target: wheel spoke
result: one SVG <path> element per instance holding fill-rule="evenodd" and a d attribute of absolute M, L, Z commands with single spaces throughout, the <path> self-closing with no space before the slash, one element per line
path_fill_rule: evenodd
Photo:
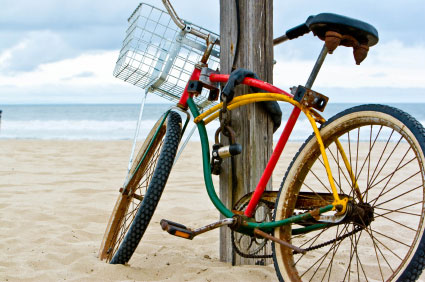
<path fill-rule="evenodd" d="M 357 136 L 356 157 L 356 164 L 354 176 L 355 174 L 355 176 L 359 174 L 357 174 L 358 168 L 359 153 L 360 133 L 360 126 L 357 131 Z M 357 179 L 357 177 L 354 178 Z"/>
<path fill-rule="evenodd" d="M 393 177 L 394 177 L 395 173 L 404 167 L 412 161 L 414 160 L 414 158 L 402 166 L 400 168 L 400 166 L 410 149 L 410 147 L 406 153 L 405 153 L 403 157 L 398 164 L 396 168 L 393 172 L 390 173 L 380 181 L 377 183 L 367 188 L 366 191 L 368 191 L 380 183 L 384 180 L 388 178 L 388 179 L 380 193 L 382 194 L 383 193 Z"/>
<path fill-rule="evenodd" d="M 379 200 L 379 198 L 385 195 L 401 185 L 413 177 L 419 174 L 421 172 L 418 172 L 416 173 L 405 180 L 399 183 L 384 193 L 383 193 L 377 197 L 372 201 L 374 201 L 373 205 L 376 206 L 380 206 L 384 204 L 392 201 L 396 199 L 394 198 L 390 198 L 389 200 L 382 202 L 381 202 L 378 204 L 375 203 Z M 401 194 L 399 194 L 397 198 L 400 198 L 405 195 L 411 193 L 411 192 L 424 187 L 421 185 L 417 186 L 412 189 L 405 192 Z"/>
<path fill-rule="evenodd" d="M 140 231 L 144 232 L 147 226 L 147 223 L 144 218 L 150 219 L 153 213 L 155 201 L 159 200 L 158 193 L 162 193 L 164 186 L 164 182 L 158 181 L 151 189 L 151 182 L 158 165 L 169 174 L 169 168 L 165 165 L 171 162 L 175 155 L 180 140 L 181 126 L 181 120 L 180 115 L 175 112 L 169 111 L 166 125 L 162 123 L 164 118 L 162 116 L 149 133 L 139 150 L 137 163 L 132 164 L 131 172 L 131 176 L 127 183 L 125 188 L 128 195 L 119 209 L 113 211 L 117 215 L 112 227 L 107 230 L 108 234 L 105 233 L 105 238 L 111 238 L 108 248 L 112 250 L 107 252 L 107 260 L 116 263 L 126 263 L 130 259 L 131 255 L 135 250 L 135 246 L 132 242 L 141 239 Z M 132 227 L 136 221 L 142 225 L 136 233 Z M 161 158 L 162 147 L 174 155 L 165 155 Z M 147 195 L 150 197 L 150 201 L 145 201 Z M 139 158 L 144 155 L 143 161 Z M 148 188 L 153 190 L 148 193 Z"/>
<path fill-rule="evenodd" d="M 394 223 L 401 226 L 414 232 L 416 232 L 416 230 L 406 225 L 394 220 L 387 217 L 385 215 L 379 214 L 375 212 L 376 215 L 378 215 L 374 217 L 375 220 L 380 217 L 381 217 Z"/>
<path fill-rule="evenodd" d="M 372 150 L 375 145 L 377 139 L 382 129 L 382 125 L 379 131 L 372 144 L 372 130 L 371 128 L 370 135 L 369 146 L 369 150 L 367 155 L 362 165 L 361 166 L 360 170 L 357 174 L 357 166 L 356 169 L 356 175 L 355 179 L 359 179 L 359 177 L 363 170 L 367 162 L 369 161 L 369 166 L 370 164 L 370 157 Z M 359 140 L 358 139 L 357 157 L 358 159 L 359 141 Z M 371 127 L 372 129 L 372 126 Z"/>
<path fill-rule="evenodd" d="M 399 208 L 396 210 L 392 210 L 384 208 L 378 206 L 374 206 L 374 209 L 384 210 L 385 211 L 389 211 L 383 215 L 386 215 L 392 213 L 399 213 L 408 215 L 419 216 L 419 217 L 423 215 L 421 214 L 417 214 L 409 212 L 401 211 L 402 210 L 407 208 L 410 207 L 415 206 L 413 205 L 423 204 L 423 201 L 419 201 L 409 205 Z"/>
<path fill-rule="evenodd" d="M 311 170 L 310 169 L 311 174 L 320 182 L 323 187 L 326 191 L 327 190 L 330 194 L 331 192 L 328 187 L 324 184 L 320 178 L 321 177 L 319 177 Z"/>
<path fill-rule="evenodd" d="M 373 186 L 373 184 L 376 180 L 382 171 L 386 166 L 388 162 L 391 158 L 398 147 L 403 138 L 403 136 L 400 136 L 400 137 L 393 149 L 379 171 L 376 175 L 374 179 L 373 176 L 372 176 L 370 184 L 367 186 Z M 389 140 L 387 140 L 387 143 L 389 143 Z M 382 153 L 381 158 L 383 155 Z"/>
<path fill-rule="evenodd" d="M 344 192 L 342 188 L 341 177 L 341 172 L 344 177 L 346 181 L 350 186 L 351 187 L 349 188 L 353 188 L 351 184 L 349 183 L 351 182 L 344 172 L 346 170 L 345 166 L 343 169 L 340 165 L 339 160 L 339 151 L 337 148 L 337 158 L 335 158 L 334 154 L 329 150 L 330 153 L 332 157 L 335 161 L 337 165 L 338 169 L 337 168 L 339 181 L 338 185 L 341 194 L 344 194 Z M 353 191 L 353 195 L 354 193 L 354 191 L 351 189 L 350 189 L 350 193 L 348 193 L 349 197 Z M 335 179 L 334 177 L 334 182 L 337 183 Z M 322 162 L 323 166 L 325 165 Z"/>
<path fill-rule="evenodd" d="M 375 230 L 374 232 L 393 241 L 394 241 L 407 247 L 410 247 L 410 245 L 406 244 L 405 243 L 400 241 L 400 240 L 395 239 L 389 236 Z"/>
<path fill-rule="evenodd" d="M 382 151 L 379 155 L 380 156 L 378 161 L 372 174 L 370 178 L 370 182 L 367 183 L 367 187 L 371 186 L 372 182 L 372 179 L 374 179 L 375 174 L 384 155 L 389 143 L 394 132 L 394 129 L 393 129 L 389 137 L 385 143 L 384 149 Z M 383 165 L 380 171 L 384 168 L 386 164 L 392 155 L 393 151 L 394 153 L 395 147 L 394 149 L 390 154 L 386 161 Z M 402 137 L 401 136 L 398 143 L 401 141 Z M 379 175 L 379 172 L 378 173 Z M 369 181 L 369 178 L 368 179 Z"/>
<path fill-rule="evenodd" d="M 390 252 L 401 261 L 403 260 L 400 256 L 395 253 L 391 248 L 387 246 L 383 243 L 375 236 L 374 235 L 374 240 L 377 242 Z"/>
<path fill-rule="evenodd" d="M 386 281 L 412 270 L 413 261 L 418 264 L 418 256 L 415 252 L 424 251 L 420 245 L 424 228 L 425 188 L 424 130 L 420 124 L 412 121 L 410 116 L 386 106 L 369 105 L 356 107 L 331 120 L 320 128 L 334 183 L 338 192 L 348 198 L 350 205 L 355 207 L 342 222 L 327 226 L 326 228 L 292 236 L 286 232 L 297 227 L 297 223 L 293 224 L 291 228 L 283 228 L 274 233 L 282 238 L 291 238 L 293 244 L 308 250 L 307 254 L 292 254 L 282 250 L 281 258 L 276 257 L 279 268 L 283 267 L 287 274 L 281 277 L 293 277 L 307 281 Z M 286 174 L 292 178 L 283 182 L 280 197 L 284 198 L 276 201 L 276 209 L 281 214 L 298 214 L 317 207 L 307 207 L 304 203 L 321 201 L 325 199 L 330 202 L 328 195 L 332 193 L 327 177 L 328 173 L 316 139 L 309 139 Z M 303 205 L 294 210 L 293 202 L 303 195 Z M 298 224 L 304 227 L 308 226 L 309 220 Z"/>
<path fill-rule="evenodd" d="M 301 277 L 303 276 L 312 269 L 315 265 L 319 263 L 319 265 L 316 269 L 311 277 L 313 278 L 328 255 L 329 253 L 329 251 L 328 251 L 314 262 L 301 276 Z M 347 226 L 345 226 L 341 232 L 337 235 L 339 237 L 347 228 Z M 330 249 L 331 251 L 336 246 L 334 245 L 338 242 L 334 241 Z M 313 243 L 317 240 L 318 236 L 316 236 L 316 240 Z M 337 243 L 339 244 L 343 241 L 341 241 Z M 303 254 L 301 257 L 304 256 Z M 322 231 L 321 233 L 323 233 Z"/>

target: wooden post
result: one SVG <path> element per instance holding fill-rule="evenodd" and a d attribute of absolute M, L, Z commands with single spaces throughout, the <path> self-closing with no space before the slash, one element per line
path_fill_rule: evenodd
<path fill-rule="evenodd" d="M 272 151 L 272 142 L 273 128 L 271 120 L 262 108 L 256 104 L 253 104 L 231 111 L 231 126 L 236 134 L 236 142 L 242 145 L 243 149 L 242 154 L 231 159 L 226 159 L 223 163 L 222 172 L 220 176 L 220 197 L 228 207 L 232 207 L 245 194 L 255 189 Z M 239 51 L 235 64 L 235 68 L 245 68 L 253 71 L 263 80 L 272 83 L 273 65 L 273 0 L 239 0 L 240 27 L 239 44 Z M 221 50 L 220 67 L 222 73 L 231 73 L 237 38 L 236 0 L 220 0 L 220 46 Z M 253 263 L 253 261 L 241 258 L 233 253 L 229 228 L 222 228 L 220 232 L 220 257 L 221 261 L 231 262 L 235 265 Z M 249 92 L 249 87 L 239 86 L 235 96 Z"/>

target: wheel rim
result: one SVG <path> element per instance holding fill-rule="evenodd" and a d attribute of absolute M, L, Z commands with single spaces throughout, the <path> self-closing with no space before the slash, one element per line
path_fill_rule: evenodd
<path fill-rule="evenodd" d="M 334 141 L 327 137 L 336 134 L 342 144 L 358 183 L 364 201 L 373 207 L 374 219 L 368 227 L 360 224 L 347 223 L 302 235 L 291 236 L 291 227 L 285 227 L 278 230 L 276 235 L 287 240 L 291 240 L 292 244 L 304 248 L 320 245 L 335 239 L 333 243 L 324 246 L 305 255 L 299 254 L 294 255 L 284 247 L 276 246 L 279 269 L 284 271 L 287 279 L 309 281 L 366 281 L 371 278 L 380 281 L 392 280 L 400 275 L 407 266 L 407 262 L 411 260 L 423 235 L 423 225 L 424 187 L 423 153 L 412 133 L 401 125 L 399 121 L 389 116 L 382 118 L 360 117 L 349 118 L 335 126 L 324 131 L 323 136 L 335 183 L 339 192 L 351 196 L 358 204 L 360 200 L 352 188 L 353 184 Z M 308 148 L 310 152 L 302 169 L 292 176 L 299 181 L 294 181 L 285 188 L 290 201 L 286 198 L 281 201 L 292 203 L 276 213 L 276 220 L 290 216 L 295 212 L 304 212 L 295 209 L 295 198 L 299 191 L 332 193 L 326 182 L 324 164 L 316 144 Z M 354 234 L 343 239 L 335 240 L 350 232 Z M 359 232 L 353 232 L 356 226 L 363 227 Z M 294 224 L 292 228 L 300 227 Z"/>
<path fill-rule="evenodd" d="M 158 160 L 164 140 L 166 129 L 166 123 L 163 124 L 156 136 L 155 133 L 160 124 L 160 119 L 151 131 L 147 138 L 144 142 L 134 162 L 129 174 L 130 176 L 135 173 L 128 183 L 127 188 L 130 194 L 126 195 L 120 194 L 115 208 L 110 220 L 110 227 L 107 228 L 108 238 L 104 239 L 106 241 L 104 249 L 106 262 L 110 262 L 119 248 L 125 237 L 134 219 L 146 193 L 157 164 Z M 155 138 L 144 161 L 139 165 L 140 160 L 147 150 L 150 143 L 153 138 Z"/>
<path fill-rule="evenodd" d="M 114 236 L 116 238 L 113 250 L 109 256 L 108 261 L 110 261 L 115 254 L 119 247 L 132 223 L 133 222 L 141 204 L 143 200 L 130 196 L 129 197 L 129 202 L 126 213 L 121 222 L 118 231 Z M 148 164 L 146 170 L 144 170 L 139 185 L 134 189 L 133 193 L 141 197 L 146 194 L 147 189 L 156 166 L 159 157 L 163 142 L 163 139 L 156 149 L 153 155 L 152 159 L 150 159 Z"/>

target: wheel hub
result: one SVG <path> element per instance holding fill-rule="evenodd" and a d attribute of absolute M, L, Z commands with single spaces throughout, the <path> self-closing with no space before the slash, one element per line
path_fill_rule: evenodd
<path fill-rule="evenodd" d="M 363 228 L 369 226 L 374 219 L 374 208 L 368 203 L 358 203 L 349 202 L 347 205 L 347 215 L 344 220 L 344 222 L 350 222 L 355 224 Z"/>

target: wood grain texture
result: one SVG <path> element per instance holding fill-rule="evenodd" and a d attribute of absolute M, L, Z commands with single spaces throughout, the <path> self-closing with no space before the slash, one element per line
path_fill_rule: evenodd
<path fill-rule="evenodd" d="M 227 206 L 232 207 L 238 199 L 247 193 L 254 190 L 272 152 L 272 123 L 269 117 L 259 105 L 252 104 L 232 111 L 231 116 L 231 127 L 236 131 L 236 142 L 242 145 L 243 149 L 242 154 L 231 159 L 226 159 L 223 163 L 223 168 L 220 177 L 220 197 Z M 235 67 L 248 69 L 253 71 L 263 80 L 272 83 L 273 73 L 273 0 L 252 1 L 248 0 L 239 0 L 240 20 L 240 32 L 239 51 L 236 61 Z M 220 0 L 220 29 L 221 51 L 220 64 L 222 73 L 231 73 L 237 38 L 237 25 L 235 1 Z M 253 260 L 245 260 L 234 256 L 231 245 L 229 228 L 222 228 L 220 235 L 220 259 L 235 264 L 244 264 L 253 263 Z M 239 86 L 236 90 L 236 96 L 251 92 L 249 88 L 244 86 Z M 222 139 L 227 142 L 227 138 Z"/>

